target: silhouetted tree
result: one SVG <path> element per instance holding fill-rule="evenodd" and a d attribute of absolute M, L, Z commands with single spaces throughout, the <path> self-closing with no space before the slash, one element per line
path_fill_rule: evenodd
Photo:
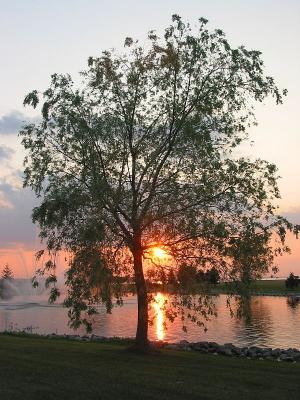
<path fill-rule="evenodd" d="M 174 270 L 175 269 L 171 268 L 168 273 L 167 279 L 167 283 L 170 285 L 176 285 L 178 282 L 176 278 L 176 276 L 174 272 Z"/>
<path fill-rule="evenodd" d="M 285 230 L 294 228 L 287 221 L 275 215 L 271 199 L 278 198 L 276 166 L 260 160 L 232 157 L 232 152 L 247 136 L 246 130 L 254 121 L 252 105 L 254 101 L 261 102 L 270 94 L 280 104 L 285 91 L 279 91 L 271 77 L 265 75 L 260 52 L 240 47 L 232 48 L 219 28 L 211 32 L 206 29 L 207 20 L 201 18 L 195 31 L 176 14 L 161 39 L 153 30 L 148 34 L 148 43 L 143 47 L 131 38 L 126 38 L 124 54 L 106 50 L 97 58 L 89 57 L 87 70 L 83 72 L 83 86 L 76 89 L 70 75 L 52 75 L 50 87 L 41 94 L 34 90 L 25 97 L 24 104 L 35 107 L 42 101 L 42 123 L 26 125 L 21 132 L 22 142 L 27 152 L 24 185 L 33 188 L 41 200 L 41 204 L 33 210 L 33 221 L 39 224 L 41 238 L 46 240 L 47 250 L 54 253 L 63 249 L 72 255 L 66 281 L 69 291 L 64 304 L 70 308 L 69 314 L 72 326 L 77 327 L 82 323 L 91 328 L 90 316 L 97 311 L 95 305 L 102 301 L 110 312 L 114 296 L 118 304 L 122 303 L 120 285 L 115 284 L 115 275 L 133 275 L 138 301 L 138 319 L 136 335 L 136 347 L 146 350 L 148 346 L 148 293 L 144 275 L 145 257 L 154 246 L 163 245 L 178 268 L 189 260 L 196 265 L 202 262 L 211 265 L 223 262 L 222 270 L 232 277 L 236 275 L 232 260 L 236 257 L 237 251 L 230 252 L 232 238 L 240 239 L 249 224 L 253 225 L 252 237 L 259 236 L 263 231 L 270 261 L 275 251 L 270 245 L 273 230 L 280 230 L 280 237 L 284 242 Z M 205 315 L 201 301 L 197 304 L 186 297 L 173 306 L 183 311 L 190 307 L 201 316 Z M 51 259 L 39 272 L 51 274 L 52 300 L 59 294 L 55 279 L 55 262 Z M 254 253 L 248 268 L 260 268 Z"/>
<path fill-rule="evenodd" d="M 299 276 L 297 276 L 292 273 L 290 273 L 289 277 L 286 279 L 285 284 L 288 289 L 295 289 L 293 288 L 298 287 L 300 281 Z"/>
<path fill-rule="evenodd" d="M 200 269 L 198 269 L 196 275 L 196 279 L 197 283 L 202 283 L 206 281 L 206 272 L 204 270 Z"/>
<path fill-rule="evenodd" d="M 6 264 L 3 269 L 1 274 L 0 285 L 0 298 L 7 299 L 9 299 L 14 296 L 11 290 L 8 286 L 7 283 L 13 281 L 14 277 L 12 269 L 8 264 Z"/>
<path fill-rule="evenodd" d="M 13 280 L 14 278 L 13 272 L 11 267 L 7 264 L 6 264 L 3 269 L 2 271 L 1 278 L 7 280 Z"/>
<path fill-rule="evenodd" d="M 212 267 L 211 269 L 206 272 L 205 277 L 207 282 L 213 285 L 217 285 L 219 283 L 220 279 L 220 274 L 216 267 Z"/>
<path fill-rule="evenodd" d="M 180 284 L 185 287 L 191 286 L 196 283 L 196 277 L 197 271 L 195 266 L 191 265 L 181 264 L 178 271 L 177 278 Z"/>

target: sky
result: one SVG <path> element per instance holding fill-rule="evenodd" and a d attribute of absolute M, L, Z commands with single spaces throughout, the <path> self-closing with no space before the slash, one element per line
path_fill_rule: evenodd
<path fill-rule="evenodd" d="M 24 155 L 17 133 L 23 121 L 34 120 L 38 117 L 37 112 L 23 107 L 24 96 L 33 89 L 42 90 L 47 89 L 52 73 L 69 73 L 77 79 L 79 71 L 84 70 L 88 56 L 98 56 L 104 49 L 121 48 L 125 37 L 130 36 L 143 41 L 150 29 L 156 29 L 159 34 L 170 23 L 171 15 L 177 13 L 194 25 L 200 16 L 209 19 L 209 29 L 222 28 L 233 46 L 244 45 L 248 48 L 260 50 L 266 67 L 266 72 L 274 77 L 279 87 L 288 89 L 288 95 L 283 105 L 277 106 L 268 100 L 257 106 L 256 115 L 259 125 L 250 129 L 250 139 L 255 143 L 251 146 L 243 146 L 241 154 L 262 158 L 275 163 L 278 167 L 281 178 L 279 183 L 282 198 L 279 203 L 281 213 L 290 218 L 292 222 L 300 224 L 300 181 L 299 168 L 300 130 L 299 119 L 300 89 L 300 0 L 256 0 L 248 1 L 160 0 L 143 1 L 125 0 L 104 1 L 98 0 L 25 0 L 0 0 L 0 121 L 0 269 L 7 262 L 13 266 L 16 277 L 31 277 L 35 267 L 34 252 L 41 247 L 38 237 L 38 229 L 31 222 L 31 210 L 38 202 L 29 190 L 22 189 L 22 162 Z M 300 274 L 300 241 L 290 237 L 289 241 L 293 254 L 278 260 L 280 267 L 279 276 L 286 276 L 290 271 Z"/>

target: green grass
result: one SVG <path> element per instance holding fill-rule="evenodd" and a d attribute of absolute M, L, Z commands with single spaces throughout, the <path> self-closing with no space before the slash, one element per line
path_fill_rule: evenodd
<path fill-rule="evenodd" d="M 254 294 L 265 294 L 276 295 L 274 294 L 283 295 L 296 294 L 300 294 L 300 285 L 294 289 L 287 289 L 285 285 L 285 280 L 259 280 L 251 283 L 250 287 L 250 291 Z M 223 283 L 218 284 L 220 285 L 215 286 L 212 290 L 213 292 L 222 293 L 226 293 L 230 291 L 230 286 Z"/>
<path fill-rule="evenodd" d="M 289 294 L 289 293 L 293 294 L 294 293 L 300 292 L 300 287 L 298 287 L 294 289 L 287 289 L 285 285 L 285 280 L 259 280 L 261 281 L 256 281 L 252 283 L 251 288 L 253 291 L 262 292 L 268 292 L 285 293 Z"/>
<path fill-rule="evenodd" d="M 0 400 L 67 400 L 146 399 L 185 399 L 240 400 L 259 399 L 270 400 L 299 399 L 300 391 L 300 365 L 265 361 L 232 358 L 188 352 L 163 351 L 163 353 L 143 356 L 128 352 L 125 344 L 107 344 L 48 339 L 37 337 L 17 337 L 1 334 L 0 339 Z"/>

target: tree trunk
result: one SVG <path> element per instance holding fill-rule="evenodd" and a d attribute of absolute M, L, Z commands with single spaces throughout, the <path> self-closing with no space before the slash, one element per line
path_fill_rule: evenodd
<path fill-rule="evenodd" d="M 135 349 L 145 352 L 147 352 L 149 348 L 148 333 L 148 306 L 147 291 L 146 284 L 143 271 L 141 242 L 139 237 L 135 242 L 133 250 L 134 265 L 135 279 L 135 283 L 137 292 L 138 306 L 138 317 L 136 334 L 136 338 Z"/>

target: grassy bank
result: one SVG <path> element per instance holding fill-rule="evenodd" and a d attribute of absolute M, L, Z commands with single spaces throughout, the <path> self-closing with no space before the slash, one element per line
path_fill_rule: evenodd
<path fill-rule="evenodd" d="M 296 288 L 292 289 L 287 289 L 285 285 L 285 280 L 260 280 L 250 283 L 250 293 L 260 295 L 260 294 L 271 295 L 287 295 L 300 294 L 300 286 Z M 212 288 L 213 292 L 220 293 L 229 293 L 234 287 L 229 284 L 221 283 Z"/>
<path fill-rule="evenodd" d="M 260 399 L 269 400 L 298 399 L 300 391 L 300 365 L 274 362 L 232 358 L 194 353 L 166 351 L 146 357 L 130 353 L 124 344 L 105 344 L 46 339 L 38 337 L 17 337 L 0 334 L 0 400 L 48 400 L 61 399 L 65 400 L 148 399 L 214 399 L 240 399 Z"/>

